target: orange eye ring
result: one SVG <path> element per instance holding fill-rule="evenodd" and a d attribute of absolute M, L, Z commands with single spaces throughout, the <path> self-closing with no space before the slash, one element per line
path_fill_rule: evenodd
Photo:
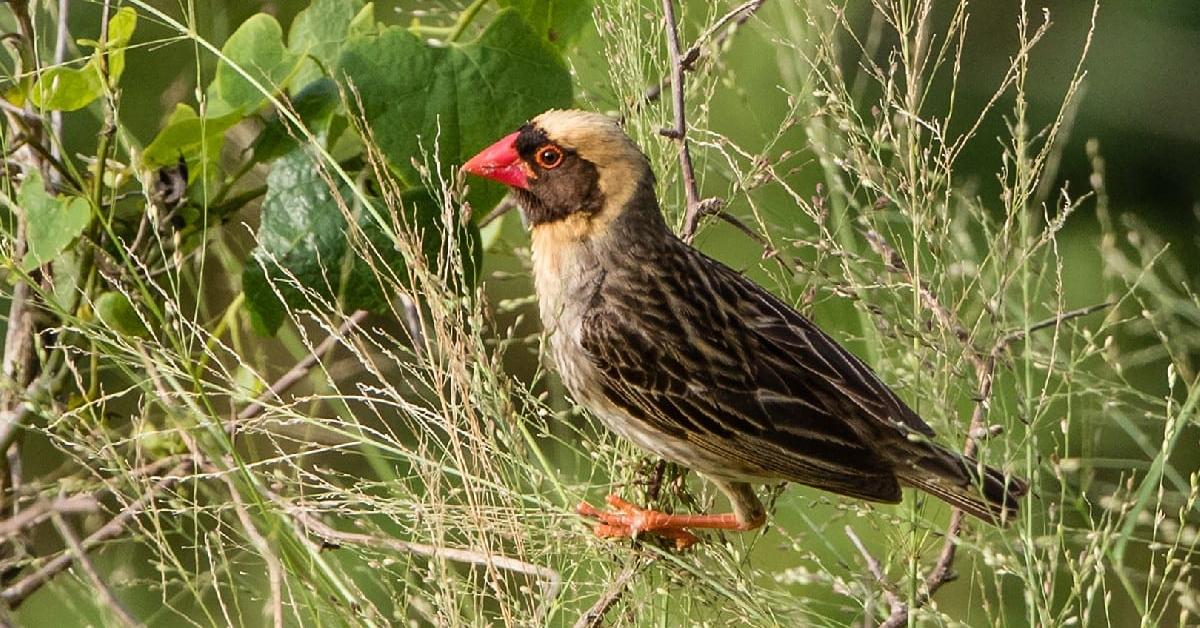
<path fill-rule="evenodd" d="M 553 169 L 561 165 L 563 158 L 563 150 L 554 144 L 547 144 L 539 148 L 535 154 L 535 159 L 539 166 L 547 170 Z"/>

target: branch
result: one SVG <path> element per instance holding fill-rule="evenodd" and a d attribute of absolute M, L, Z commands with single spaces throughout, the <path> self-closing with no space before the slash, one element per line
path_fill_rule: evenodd
<path fill-rule="evenodd" d="M 57 22 L 56 39 L 54 55 L 54 63 L 56 67 L 61 65 L 65 62 L 70 35 L 68 27 L 70 0 L 59 0 L 57 12 Z M 50 149 L 50 157 L 56 159 L 60 157 L 59 148 L 59 142 L 61 142 L 63 127 L 63 113 L 59 110 L 50 111 L 52 141 Z"/>
<path fill-rule="evenodd" d="M 1075 309 L 1060 313 L 1055 316 L 1030 325 L 1027 329 L 1017 329 L 1007 333 L 998 340 L 996 346 L 996 353 L 1001 352 L 1011 344 L 1024 339 L 1026 334 L 1053 327 L 1072 319 L 1084 316 L 1113 307 L 1116 303 L 1109 301 Z"/>
<path fill-rule="evenodd" d="M 424 357 L 426 346 L 426 337 L 421 317 L 420 307 L 414 296 L 402 292 L 398 297 L 404 316 L 403 320 L 414 353 L 419 359 Z"/>
<path fill-rule="evenodd" d="M 85 553 L 100 544 L 121 535 L 131 522 L 150 507 L 157 498 L 184 479 L 195 466 L 195 461 L 189 457 L 179 464 L 141 497 L 128 505 L 109 521 L 82 541 L 79 545 Z M 71 551 L 66 551 L 43 563 L 37 570 L 0 592 L 0 599 L 10 608 L 15 608 L 54 577 L 76 562 L 76 554 Z"/>
<path fill-rule="evenodd" d="M 999 337 L 988 352 L 981 351 L 972 344 L 970 334 L 955 314 L 943 305 L 925 283 L 910 272 L 899 254 L 880 233 L 870 229 L 865 235 L 872 248 L 883 258 L 889 270 L 900 275 L 905 282 L 914 286 L 924 304 L 934 315 L 942 327 L 951 331 L 964 344 L 964 355 L 973 365 L 977 379 L 976 400 L 962 450 L 963 456 L 972 457 L 977 449 L 978 435 L 988 433 L 985 423 L 988 402 L 992 391 L 997 359 L 1010 344 L 1024 338 L 1026 333 L 1053 327 L 1065 321 L 1099 311 L 1113 305 L 1105 303 L 1067 311 L 1023 329 L 1010 332 Z M 941 587 L 955 578 L 953 567 L 958 545 L 958 538 L 965 516 L 963 511 L 953 507 L 944 537 L 943 547 L 935 564 L 925 579 L 925 589 L 911 602 L 911 609 L 923 607 Z M 910 604 L 897 600 L 888 617 L 879 628 L 897 628 L 907 624 L 910 611 Z"/>
<path fill-rule="evenodd" d="M 512 195 L 506 195 L 498 204 L 477 222 L 477 228 L 482 229 L 508 212 L 517 207 L 517 203 L 515 199 Z"/>
<path fill-rule="evenodd" d="M 976 403 L 972 413 L 962 454 L 969 457 L 974 454 L 977 441 L 971 436 L 983 428 L 994 377 L 995 351 L 984 355 L 971 344 L 969 333 L 954 313 L 943 305 L 925 283 L 911 273 L 898 253 L 880 233 L 870 229 L 865 236 L 872 247 L 884 260 L 889 270 L 900 275 L 906 283 L 913 285 L 926 307 L 931 310 L 941 326 L 951 331 L 964 344 L 964 355 L 972 363 L 977 375 Z M 911 603 L 912 608 L 919 608 L 925 605 L 939 588 L 953 579 L 952 566 L 956 556 L 958 538 L 964 517 L 963 510 L 952 508 L 950 521 L 945 532 L 943 546 L 937 562 L 925 580 L 926 590 L 920 593 Z M 910 611 L 910 604 L 899 601 L 892 605 L 889 617 L 881 624 L 879 628 L 896 628 L 907 624 Z"/>
<path fill-rule="evenodd" d="M 15 470 L 9 463 L 9 451 L 14 445 L 18 430 L 29 413 L 26 390 L 34 379 L 35 362 L 34 347 L 34 306 L 28 282 L 17 276 L 12 288 L 2 357 L 0 361 L 0 476 L 0 488 L 4 496 L 0 498 L 0 514 L 10 514 L 8 499 L 16 479 L 12 474 Z M 28 0 L 9 2 L 20 33 L 19 51 L 21 61 L 17 74 L 35 74 L 38 61 L 35 47 L 35 31 L 30 17 Z M 44 163 L 34 149 L 42 140 L 40 118 L 35 125 L 31 124 L 26 129 L 25 147 L 14 153 L 12 160 L 45 171 Z M 11 248 L 11 259 L 20 260 L 25 256 L 28 244 L 26 240 L 27 220 L 24 211 L 16 211 Z M 17 116 L 10 113 L 15 128 L 20 122 L 29 120 L 26 115 Z M 27 101 L 24 111 L 32 116 L 31 105 Z"/>
<path fill-rule="evenodd" d="M 91 581 L 101 600 L 109 609 L 112 614 L 119 619 L 121 623 L 127 626 L 143 626 L 130 613 L 115 595 L 94 566 L 74 531 L 58 512 L 53 512 L 52 519 L 55 525 L 74 558 Z"/>
<path fill-rule="evenodd" d="M 0 542 L 5 541 L 31 527 L 39 524 L 46 518 L 54 515 L 93 512 L 99 508 L 99 504 L 95 496 L 79 494 L 67 497 L 62 497 L 51 500 L 45 499 L 39 500 L 19 511 L 10 518 L 0 522 Z"/>
<path fill-rule="evenodd" d="M 904 604 L 892 589 L 883 571 L 880 563 L 869 552 L 850 526 L 846 525 L 844 529 L 846 535 L 855 546 L 864 559 L 870 572 L 880 587 L 893 613 Z"/>
<path fill-rule="evenodd" d="M 723 201 L 717 198 L 709 198 L 701 202 L 701 215 L 712 214 L 728 223 L 759 244 L 763 250 L 763 259 L 778 259 L 779 252 L 766 237 L 756 231 L 734 215 L 723 209 Z"/>
<path fill-rule="evenodd" d="M 634 577 L 653 564 L 660 556 L 654 555 L 643 561 L 639 545 L 630 561 L 613 580 L 593 605 L 581 615 L 574 625 L 574 628 L 594 628 L 601 625 L 605 616 L 627 591 L 628 586 Z M 658 500 L 663 486 L 668 463 L 665 459 L 658 459 L 654 465 L 647 483 L 645 503 L 652 504 Z"/>
<path fill-rule="evenodd" d="M 233 503 L 235 512 L 247 537 L 267 564 L 270 590 L 270 605 L 274 628 L 282 628 L 284 624 L 282 597 L 282 591 L 283 571 L 281 562 L 272 550 L 268 541 L 258 530 L 256 525 L 248 512 L 235 483 L 231 477 L 223 474 L 222 478 L 229 490 Z"/>
<path fill-rule="evenodd" d="M 766 0 L 750 0 L 737 7 L 713 23 L 703 34 L 699 36 L 682 56 L 681 63 L 685 71 L 693 71 L 701 56 L 703 44 L 718 31 L 722 32 L 712 41 L 712 48 L 719 49 L 736 32 L 737 27 L 745 23 L 759 10 Z M 663 89 L 671 80 L 667 77 L 645 90 L 643 97 L 644 102 L 653 102 L 659 98 Z"/>
<path fill-rule="evenodd" d="M 684 181 L 687 206 L 681 238 L 690 243 L 694 237 L 701 214 L 701 210 L 698 187 L 686 137 L 687 129 L 684 96 L 684 68 L 680 48 L 680 40 L 673 0 L 663 0 L 664 15 L 671 66 L 671 84 L 674 113 L 674 128 L 660 130 L 663 135 L 674 139 L 678 145 L 681 170 Z"/>
<path fill-rule="evenodd" d="M 353 313 L 342 323 L 337 332 L 328 336 L 290 370 L 278 379 L 268 390 L 263 392 L 256 400 L 245 407 L 237 416 L 234 422 L 227 428 L 231 431 L 236 430 L 236 424 L 247 421 L 259 415 L 265 408 L 266 400 L 277 398 L 306 376 L 312 368 L 319 360 L 319 356 L 329 350 L 339 341 L 341 337 L 364 320 L 368 313 L 364 310 L 358 310 Z"/>
<path fill-rule="evenodd" d="M 617 576 L 592 607 L 585 611 L 574 624 L 574 628 L 595 628 L 601 625 L 604 617 L 620 598 L 633 578 L 655 561 L 658 557 L 650 557 L 647 561 L 636 555 Z"/>
<path fill-rule="evenodd" d="M 970 345 L 970 334 L 953 313 L 942 304 L 924 282 L 913 276 L 901 256 L 880 233 L 874 230 L 868 230 L 864 235 L 872 248 L 884 261 L 889 270 L 899 275 L 905 282 L 915 286 L 923 303 L 931 310 L 941 326 L 951 331 L 959 341 L 965 344 L 967 348 L 964 354 L 977 370 L 984 367 L 982 355 Z"/>
<path fill-rule="evenodd" d="M 739 6 L 716 21 L 682 55 L 678 25 L 673 0 L 663 0 L 664 17 L 671 65 L 670 81 L 674 114 L 674 127 L 659 130 L 661 135 L 674 139 L 678 144 L 680 165 L 685 187 L 686 207 L 681 237 L 689 245 L 695 237 L 699 222 L 706 214 L 718 216 L 764 246 L 765 257 L 774 257 L 778 253 L 767 240 L 734 216 L 722 209 L 723 202 L 719 199 L 700 200 L 698 185 L 687 139 L 684 74 L 693 68 L 700 55 L 702 44 L 720 29 L 721 35 L 713 42 L 718 46 L 728 38 L 734 29 L 725 27 L 732 22 L 734 26 L 744 23 L 761 7 L 765 0 L 751 0 Z M 646 91 L 645 100 L 650 101 L 657 99 L 662 89 L 662 80 L 658 85 Z"/>
<path fill-rule="evenodd" d="M 464 32 L 476 15 L 490 0 L 476 0 L 463 10 L 453 27 L 447 39 L 447 42 L 456 42 Z"/>
<path fill-rule="evenodd" d="M 303 528 L 326 541 L 326 545 L 336 546 L 345 544 L 369 547 L 426 557 L 500 569 L 525 575 L 542 581 L 544 590 L 543 601 L 538 614 L 543 615 L 549 608 L 550 603 L 556 598 L 561 588 L 561 578 L 557 572 L 551 569 L 514 558 L 466 549 L 445 547 L 416 543 L 387 537 L 340 531 L 326 524 L 302 507 L 289 503 L 281 497 L 268 491 L 267 495 L 287 512 Z"/>
<path fill-rule="evenodd" d="M 97 170 L 92 183 L 91 196 L 95 210 L 99 213 L 103 206 L 104 176 L 111 144 L 116 131 L 116 115 L 114 101 L 113 87 L 110 82 L 107 46 L 108 40 L 108 26 L 112 0 L 104 0 L 101 18 L 101 31 L 96 50 L 96 58 L 98 62 L 98 69 L 104 90 L 103 107 L 104 114 L 96 157 Z"/>

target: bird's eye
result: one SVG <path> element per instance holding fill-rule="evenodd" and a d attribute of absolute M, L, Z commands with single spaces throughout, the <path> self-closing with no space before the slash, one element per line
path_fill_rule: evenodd
<path fill-rule="evenodd" d="M 558 147 L 552 144 L 548 144 L 539 149 L 536 154 L 536 162 L 543 168 L 548 169 L 552 169 L 561 164 L 563 156 L 562 150 Z"/>

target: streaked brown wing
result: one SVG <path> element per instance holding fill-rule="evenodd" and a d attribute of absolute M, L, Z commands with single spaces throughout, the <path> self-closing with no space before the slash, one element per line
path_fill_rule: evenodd
<path fill-rule="evenodd" d="M 872 369 L 791 307 L 741 274 L 709 258 L 704 258 L 716 281 L 725 285 L 733 292 L 726 297 L 737 303 L 741 319 L 759 338 L 758 366 L 754 373 L 759 379 L 778 377 L 775 387 L 792 390 L 798 382 L 815 377 L 828 385 L 827 392 L 840 400 L 838 416 L 857 415 L 874 434 L 881 429 L 885 435 L 898 429 L 903 435 L 908 429 L 929 437 L 935 436 L 933 429 L 901 400 L 895 394 Z"/>
<path fill-rule="evenodd" d="M 739 275 L 696 254 L 666 260 L 676 265 L 638 283 L 638 297 L 622 294 L 627 288 L 600 289 L 584 325 L 581 344 L 602 374 L 600 385 L 605 396 L 632 416 L 656 430 L 691 443 L 730 462 L 730 470 L 757 469 L 765 476 L 775 476 L 852 496 L 881 501 L 897 501 L 901 493 L 891 468 L 873 449 L 868 436 L 875 431 L 860 424 L 862 412 L 847 389 L 857 384 L 838 371 L 854 367 L 837 353 L 838 362 L 814 353 L 818 344 L 782 331 L 788 322 L 777 315 L 773 323 L 763 308 L 749 326 L 742 311 L 745 299 L 760 300 L 742 287 Z"/>

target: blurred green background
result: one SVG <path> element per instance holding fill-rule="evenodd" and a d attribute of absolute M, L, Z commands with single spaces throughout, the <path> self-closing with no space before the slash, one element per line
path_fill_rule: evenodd
<path fill-rule="evenodd" d="M 1077 196 L 1087 193 L 1091 165 L 1085 146 L 1095 140 L 1106 162 L 1107 186 L 1115 213 L 1133 215 L 1162 232 L 1195 279 L 1200 258 L 1200 84 L 1200 3 L 1195 0 L 1159 0 L 1155 2 L 1106 2 L 1099 9 L 1082 98 L 1069 126 L 1055 185 Z M 756 146 L 774 135 L 787 110 L 775 57 L 781 53 L 759 23 L 773 19 L 769 0 L 767 7 L 736 36 L 736 43 L 721 58 L 721 81 L 708 110 L 708 126 L 743 145 Z M 128 53 L 130 73 L 123 84 L 122 119 L 143 143 L 150 141 L 177 101 L 195 102 L 197 54 L 191 43 L 182 41 L 139 48 Z M 1056 112 L 1087 35 L 1092 16 L 1090 2 L 1048 2 L 1053 28 L 1033 54 L 1032 79 L 1028 86 L 1033 127 L 1041 127 Z M 1016 44 L 1015 24 L 1020 3 L 997 1 L 972 4 L 964 66 L 958 87 L 959 106 L 966 111 L 978 110 L 991 96 Z M 1102 302 L 1108 293 L 1099 272 L 1098 225 L 1088 204 L 1070 220 L 1062 237 L 1069 308 Z M 999 212 L 997 180 L 1001 152 L 998 137 L 1006 136 L 1003 118 L 992 116 L 958 166 L 959 181 Z M 282 1 L 211 0 L 194 3 L 201 36 L 220 43 L 248 16 L 263 11 L 276 15 L 285 28 L 306 2 Z M 594 33 L 589 32 L 568 56 L 578 76 L 578 102 L 586 108 L 613 109 L 616 105 L 603 85 L 607 77 L 603 52 Z M 447 23 L 462 5 L 450 2 L 378 1 L 376 15 L 383 21 L 405 24 L 415 17 L 429 23 Z M 698 246 L 736 265 L 758 257 L 741 234 L 716 224 L 699 237 Z M 52 586 L 26 603 L 21 615 L 35 623 L 62 618 L 63 605 Z M 94 37 L 101 10 L 98 2 L 71 2 L 71 28 L 75 37 Z M 100 121 L 73 115 L 67 121 L 66 138 L 82 149 L 93 144 Z M 1159 364 L 1130 376 L 1156 396 L 1167 393 Z M 529 284 L 522 281 L 490 281 L 493 300 L 529 294 Z M 173 33 L 147 19 L 138 28 L 139 41 L 169 39 Z M 502 254 L 488 257 L 488 270 L 519 271 L 517 259 Z M 788 226 L 794 215 L 784 202 L 766 209 L 771 220 Z M 199 72 L 206 85 L 216 64 L 211 55 L 200 55 Z M 531 373 L 536 367 L 529 352 L 509 365 L 517 372 Z M 505 224 L 504 239 L 519 244 L 523 235 L 515 219 Z M 947 588 L 939 601 L 945 609 L 967 602 Z M 868 5 L 861 2 L 848 7 L 852 20 L 866 21 Z M 160 0 L 151 3 L 174 15 L 181 10 L 176 0 Z M 812 194 L 816 180 L 789 182 L 804 194 Z M 692 1 L 689 13 L 697 21 L 705 17 L 704 4 Z M 524 332 L 537 330 L 536 318 L 527 315 Z M 133 606 L 154 605 L 155 600 L 129 600 Z M 695 35 L 699 25 L 692 22 L 684 38 Z M 938 10 L 952 10 L 950 2 Z"/>
<path fill-rule="evenodd" d="M 1194 70 L 1200 66 L 1200 3 L 1190 0 L 1162 0 L 1155 2 L 1101 2 L 1086 70 L 1083 94 L 1067 132 L 1055 188 L 1067 187 L 1075 197 L 1088 192 L 1089 160 L 1084 145 L 1096 139 L 1107 165 L 1107 185 L 1114 210 L 1136 214 L 1166 236 L 1178 256 L 1197 262 L 1200 237 L 1200 85 Z M 721 58 L 723 81 L 709 106 L 709 127 L 744 145 L 753 146 L 772 136 L 787 111 L 778 66 L 769 62 L 781 53 L 756 22 L 771 19 L 770 0 L 758 17 L 736 36 L 737 40 Z M 128 64 L 138 76 L 123 86 L 122 121 L 145 143 L 152 138 L 178 101 L 195 102 L 197 54 L 190 42 L 131 49 Z M 1052 121 L 1084 44 L 1091 20 L 1091 4 L 1082 2 L 1049 2 L 1050 33 L 1033 52 L 1028 96 L 1034 129 Z M 973 3 L 957 97 L 962 111 L 977 111 L 992 95 L 1016 45 L 1016 25 L 1020 2 Z M 1079 274 L 1068 281 L 1073 305 L 1095 302 L 1104 296 L 1097 277 L 1096 226 L 1086 209 L 1068 223 L 1066 240 L 1071 256 L 1066 271 Z M 257 12 L 274 13 L 285 28 L 306 2 L 216 0 L 194 3 L 201 36 L 222 42 L 243 20 Z M 616 105 L 603 85 L 606 78 L 605 60 L 593 27 L 567 57 L 578 74 L 577 96 L 580 106 L 612 110 Z M 995 204 L 1001 148 L 997 142 L 973 141 L 960 161 L 959 181 L 988 203 Z M 428 24 L 447 23 L 462 6 L 456 2 L 376 1 L 379 19 L 404 25 L 417 18 Z M 76 36 L 94 36 L 101 9 L 98 2 L 72 2 L 71 25 Z M 100 121 L 71 115 L 65 135 L 82 147 L 93 141 Z M 173 36 L 170 30 L 147 19 L 139 29 L 137 40 L 160 40 Z M 704 245 L 720 251 L 735 233 L 718 227 L 701 238 Z M 992 115 L 979 132 L 988 140 L 1006 135 L 1004 119 Z M 205 83 L 211 78 L 216 59 L 201 54 L 198 67 Z M 866 22 L 868 3 L 849 3 L 848 12 L 859 24 Z M 159 0 L 149 3 L 173 14 L 180 11 L 175 1 Z M 789 222 L 789 207 L 770 207 L 781 224 Z M 696 21 L 706 17 L 704 4 L 695 2 L 689 13 Z M 816 182 L 792 181 L 795 188 L 810 193 Z M 694 36 L 701 25 L 693 23 L 685 36 Z M 939 12 L 951 11 L 953 3 L 940 3 Z M 731 253 L 745 246 L 737 242 L 728 245 Z"/>
<path fill-rule="evenodd" d="M 1200 87 L 1195 68 L 1200 67 L 1200 1 L 1164 0 L 1153 2 L 1101 2 L 1081 97 L 1070 121 L 1054 188 L 1065 188 L 1075 197 L 1088 193 L 1091 165 L 1084 146 L 1096 140 L 1106 164 L 1106 185 L 1116 214 L 1133 214 L 1164 235 L 1177 255 L 1193 266 L 1200 261 Z M 776 57 L 783 53 L 770 40 L 769 25 L 772 15 L 771 0 L 720 58 L 722 81 L 709 105 L 709 127 L 744 146 L 756 146 L 775 134 L 787 108 Z M 139 75 L 123 86 L 122 120 L 144 143 L 150 140 L 178 101 L 195 102 L 197 54 L 190 42 L 131 49 L 128 64 Z M 1086 39 L 1092 17 L 1090 2 L 1051 2 L 1048 7 L 1051 30 L 1033 52 L 1028 92 L 1032 127 L 1040 130 L 1055 114 Z M 956 105 L 964 112 L 976 111 L 990 99 L 1016 45 L 1019 1 L 973 3 Z M 1088 205 L 1067 223 L 1064 239 L 1071 307 L 1102 301 L 1105 293 L 1098 274 L 1097 225 Z M 1001 165 L 1000 137 L 1007 137 L 1006 118 L 990 116 L 957 165 L 958 182 L 999 211 L 997 174 Z M 221 43 L 244 19 L 260 11 L 275 14 L 285 28 L 306 3 L 297 1 L 253 2 L 238 0 L 213 0 L 193 4 L 202 37 Z M 606 61 L 593 26 L 567 56 L 576 73 L 579 106 L 611 110 L 617 107 L 606 87 Z M 448 24 L 462 3 L 384 0 L 376 3 L 378 19 L 404 25 L 417 18 L 427 24 Z M 705 249 L 737 258 L 753 254 L 735 232 L 719 225 L 706 231 L 699 241 Z M 71 25 L 76 37 L 94 35 L 101 10 L 98 2 L 72 2 Z M 94 140 L 100 121 L 86 116 L 70 116 L 66 135 L 84 147 Z M 687 15 L 693 20 L 683 37 L 694 37 L 709 14 L 704 3 L 692 2 Z M 136 36 L 144 42 L 172 37 L 170 30 L 147 19 Z M 770 218 L 785 226 L 794 221 L 794 212 L 782 200 L 767 209 Z M 847 11 L 854 23 L 866 25 L 870 3 L 849 3 Z M 201 55 L 198 69 L 205 85 L 216 64 L 212 55 Z M 158 0 L 149 3 L 177 15 L 179 2 Z M 811 194 L 817 181 L 790 181 L 802 193 Z M 803 136 L 796 133 L 797 145 L 778 148 L 803 151 Z M 955 3 L 938 3 L 937 11 L 948 13 Z M 1161 376 L 1146 384 L 1162 386 Z"/>

